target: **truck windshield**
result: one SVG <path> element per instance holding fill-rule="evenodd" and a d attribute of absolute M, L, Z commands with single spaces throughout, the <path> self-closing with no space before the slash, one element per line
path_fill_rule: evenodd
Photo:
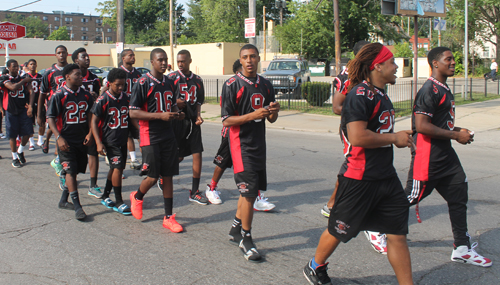
<path fill-rule="evenodd" d="M 270 63 L 268 67 L 268 70 L 299 70 L 300 68 L 300 63 L 295 61 L 274 61 Z"/>

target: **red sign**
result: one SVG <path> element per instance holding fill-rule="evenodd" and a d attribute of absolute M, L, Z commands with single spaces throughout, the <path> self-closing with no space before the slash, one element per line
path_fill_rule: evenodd
<path fill-rule="evenodd" d="M 255 24 L 255 18 L 246 18 L 245 21 L 245 38 L 253 38 L 256 36 L 255 29 L 256 31 Z"/>
<path fill-rule="evenodd" d="M 26 30 L 25 26 L 23 26 L 8 22 L 4 22 L 0 23 L 0 39 L 8 41 L 27 36 L 26 35 Z"/>

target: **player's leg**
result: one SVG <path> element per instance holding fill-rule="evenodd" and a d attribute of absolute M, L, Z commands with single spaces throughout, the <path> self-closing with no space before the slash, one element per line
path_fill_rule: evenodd
<path fill-rule="evenodd" d="M 7 111 L 5 111 L 5 125 L 7 136 L 9 139 L 9 144 L 11 149 L 13 161 L 12 159 L 12 166 L 16 168 L 18 168 L 22 167 L 22 165 L 19 159 L 17 152 L 17 148 L 16 139 L 19 133 L 19 124 L 17 118 L 18 117 L 11 114 Z"/>
<path fill-rule="evenodd" d="M 335 186 L 335 188 L 328 202 L 322 207 L 321 211 L 320 211 L 322 215 L 328 218 L 330 214 L 330 211 L 333 206 L 335 201 L 335 197 L 338 187 L 338 181 L 337 179 Z"/>
<path fill-rule="evenodd" d="M 141 170 L 141 175 L 147 175 L 147 177 L 143 179 L 137 191 L 130 192 L 131 207 L 131 211 L 133 216 L 137 219 L 142 219 L 142 211 L 143 199 L 145 195 L 151 187 L 155 185 L 160 175 L 161 165 L 161 159 L 157 159 L 161 157 L 160 146 L 159 144 L 155 144 L 142 147 L 143 159 L 143 164 Z"/>
<path fill-rule="evenodd" d="M 139 139 L 139 130 L 134 127 L 133 125 L 129 124 L 129 134 L 127 144 L 128 149 L 130 157 L 130 167 L 131 169 L 140 170 L 141 165 L 137 159 L 136 155 L 136 151 L 134 139 Z"/>
<path fill-rule="evenodd" d="M 60 175 L 64 177 L 65 183 L 62 193 L 59 203 L 59 208 L 64 209 L 75 209 L 75 216 L 78 220 L 82 220 L 86 218 L 86 215 L 80 203 L 77 185 L 77 173 L 84 173 L 86 169 L 88 161 L 87 159 L 86 148 L 82 146 L 70 145 L 69 151 L 65 152 L 59 151 L 60 158 L 64 167 L 63 173 Z M 68 197 L 70 197 L 73 203 L 68 203 Z"/>
<path fill-rule="evenodd" d="M 399 235 L 387 234 L 387 245 L 388 251 L 387 253 L 388 259 L 394 271 L 397 278 L 399 284 L 413 284 L 410 253 L 408 248 L 406 235 Z"/>
<path fill-rule="evenodd" d="M 90 175 L 90 183 L 88 193 L 88 195 L 92 196 L 99 199 L 102 197 L 102 192 L 101 188 L 97 185 L 97 180 L 99 164 L 99 159 L 97 149 L 95 142 L 91 142 L 93 143 L 87 146 L 88 155 L 88 159 L 89 163 L 88 164 Z"/>
<path fill-rule="evenodd" d="M 35 150 L 34 131 L 34 126 L 36 125 L 37 109 L 38 109 L 36 103 L 32 111 L 32 116 L 30 119 L 30 123 L 31 121 L 30 127 L 33 129 L 31 135 L 30 133 L 29 142 L 29 151 L 33 151 Z"/>
<path fill-rule="evenodd" d="M 218 188 L 218 184 L 226 168 L 232 167 L 232 162 L 230 150 L 228 137 L 222 137 L 220 146 L 214 158 L 213 162 L 216 166 L 210 184 L 208 184 L 205 193 L 205 195 L 209 201 L 213 204 L 221 204 L 222 202 L 220 196 L 220 192 L 216 189 Z"/>
<path fill-rule="evenodd" d="M 121 214 L 127 215 L 131 215 L 131 211 L 129 206 L 124 203 L 122 195 L 122 181 L 123 171 L 126 167 L 127 151 L 127 147 L 128 146 L 124 145 L 120 147 L 113 146 L 113 156 L 117 159 L 113 159 L 110 166 L 113 170 L 112 177 L 112 183 L 115 196 L 115 205 L 113 208 L 113 210 Z"/>
<path fill-rule="evenodd" d="M 49 147 L 50 139 L 52 135 L 52 130 L 49 128 L 47 128 L 46 139 L 42 147 L 42 149 L 43 153 L 48 154 L 49 150 Z"/>
<path fill-rule="evenodd" d="M 6 136 L 3 132 L 2 128 L 2 124 L 3 116 L 1 112 L 0 113 L 0 139 L 5 139 L 6 137 Z"/>
<path fill-rule="evenodd" d="M 19 127 L 19 134 L 21 137 L 21 143 L 18 148 L 17 153 L 18 151 L 18 156 L 21 163 L 21 164 L 25 164 L 26 160 L 24 154 L 24 150 L 30 138 L 30 137 L 33 133 L 33 126 L 31 118 L 28 116 L 26 111 L 22 111 L 18 116 L 20 126 Z"/>
<path fill-rule="evenodd" d="M 45 116 L 45 111 L 44 113 L 45 107 L 42 107 L 42 109 L 41 114 L 38 114 L 37 118 L 38 128 L 38 138 L 37 145 L 40 147 L 42 147 L 45 139 L 45 123 L 46 125 Z"/>
<path fill-rule="evenodd" d="M 161 175 L 163 180 L 162 189 L 164 200 L 164 204 L 165 214 L 163 223 L 163 227 L 166 228 L 175 233 L 183 232 L 183 227 L 177 222 L 175 218 L 177 216 L 173 212 L 173 176 L 179 174 L 179 165 L 178 160 L 179 154 L 177 148 L 176 141 L 177 140 L 173 139 L 165 144 L 167 145 L 161 148 Z"/>
<path fill-rule="evenodd" d="M 190 194 L 189 201 L 192 202 L 202 205 L 208 205 L 209 203 L 208 199 L 199 191 L 199 187 L 201 174 L 202 160 L 202 156 L 201 152 L 197 153 L 193 153 L 192 156 L 193 162 L 192 169 L 193 173 L 192 182 L 192 190 L 191 188 Z"/>
<path fill-rule="evenodd" d="M 113 188 L 113 175 L 114 169 L 113 169 L 110 164 L 110 168 L 107 174 L 105 187 L 102 193 L 101 200 L 102 198 L 101 204 L 110 209 L 111 209 L 116 205 L 114 201 L 110 198 L 110 194 Z M 106 145 L 106 149 L 107 153 L 106 154 L 109 160 L 109 154 L 108 156 L 109 151 L 107 146 Z"/>

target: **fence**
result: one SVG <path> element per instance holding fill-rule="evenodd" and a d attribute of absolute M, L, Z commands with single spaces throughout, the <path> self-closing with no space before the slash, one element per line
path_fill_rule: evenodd
<path fill-rule="evenodd" d="M 280 103 L 282 109 L 306 111 L 317 111 L 325 113 L 333 113 L 332 108 L 332 95 L 334 91 L 332 81 L 312 82 L 314 86 L 323 86 L 321 87 L 311 87 L 305 84 L 296 88 L 296 84 L 287 77 L 274 77 L 269 79 L 274 87 L 276 101 Z M 467 90 L 465 90 L 465 78 L 450 78 L 447 82 L 450 89 L 455 96 L 473 100 L 479 96 L 487 96 L 487 94 L 496 94 L 500 95 L 500 80 L 494 81 L 475 78 L 468 79 L 468 83 Z M 396 112 L 403 115 L 411 113 L 414 95 L 413 92 L 415 82 L 412 80 L 403 80 L 387 87 L 387 92 L 394 106 Z M 204 79 L 205 95 L 205 101 L 209 103 L 219 103 L 222 87 L 225 81 L 224 79 Z M 416 82 L 417 86 L 418 91 L 426 81 L 426 79 L 421 79 Z M 465 97 L 467 93 L 468 98 Z M 474 95 L 470 98 L 473 93 Z"/>

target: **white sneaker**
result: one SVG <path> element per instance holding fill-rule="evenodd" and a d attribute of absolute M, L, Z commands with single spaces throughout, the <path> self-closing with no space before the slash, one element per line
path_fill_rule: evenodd
<path fill-rule="evenodd" d="M 471 250 L 466 245 L 460 246 L 453 250 L 451 257 L 452 261 L 484 267 L 488 267 L 492 266 L 492 260 L 488 258 L 482 256 L 477 253 L 474 249 L 477 247 L 478 243 L 476 242 L 471 245 Z"/>
<path fill-rule="evenodd" d="M 5 139 L 6 137 L 6 136 L 4 133 L 0 133 L 0 139 Z"/>
<path fill-rule="evenodd" d="M 209 185 L 208 184 L 205 193 L 206 197 L 212 205 L 213 204 L 221 204 L 222 202 L 222 201 L 219 195 L 220 195 L 220 193 L 217 189 L 217 187 L 216 187 L 212 190 L 211 190 Z"/>
<path fill-rule="evenodd" d="M 257 211 L 269 211 L 275 208 L 275 205 L 267 201 L 269 199 L 263 196 L 265 195 L 261 192 L 261 193 L 257 198 L 254 203 L 254 210 Z"/>
<path fill-rule="evenodd" d="M 131 159 L 130 164 L 130 168 L 132 169 L 139 170 L 141 169 L 141 165 L 139 161 L 136 159 L 132 161 Z"/>
<path fill-rule="evenodd" d="M 107 155 L 105 157 L 105 164 L 108 165 L 109 165 L 109 161 Z"/>
<path fill-rule="evenodd" d="M 386 255 L 387 253 L 387 236 L 383 233 L 368 231 L 364 231 L 365 235 L 370 243 L 370 244 L 374 250 L 378 253 Z"/>

